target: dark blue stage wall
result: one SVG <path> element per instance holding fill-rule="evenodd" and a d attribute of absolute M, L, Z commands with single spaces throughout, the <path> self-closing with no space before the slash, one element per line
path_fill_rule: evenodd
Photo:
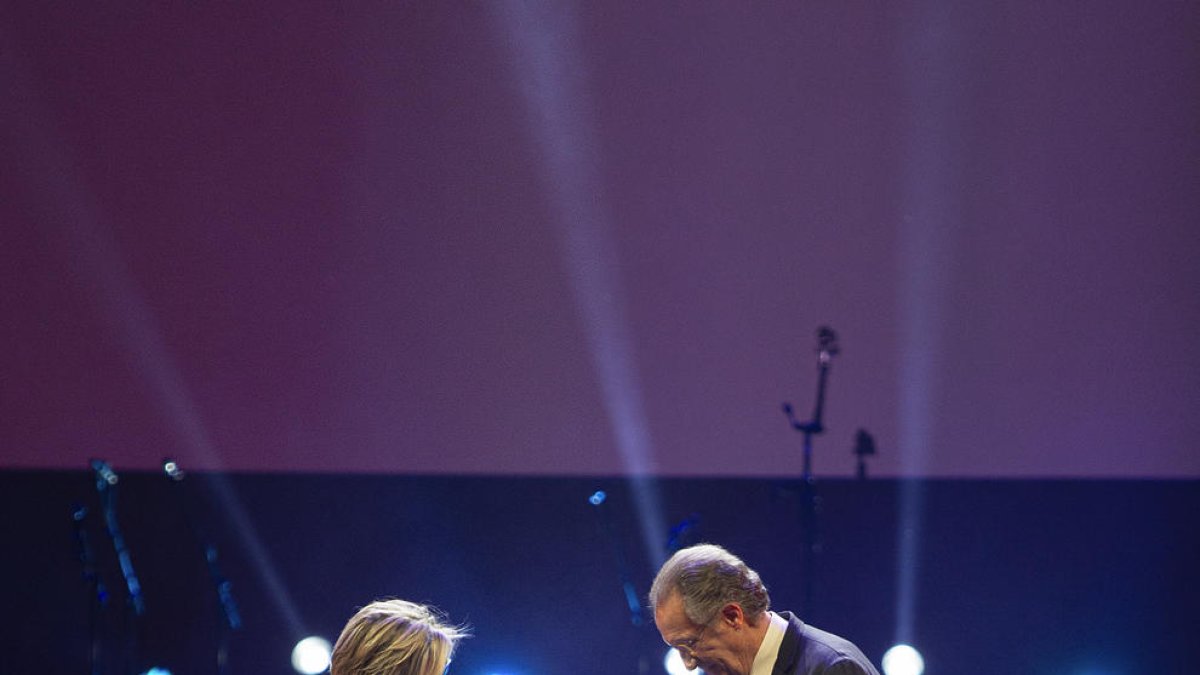
<path fill-rule="evenodd" d="M 333 637 L 358 603 L 389 594 L 435 603 L 476 630 L 454 662 L 459 675 L 655 673 L 663 650 L 651 625 L 634 625 L 622 591 L 619 559 L 627 562 L 629 579 L 643 599 L 654 568 L 640 536 L 632 486 L 623 480 L 582 478 L 380 477 L 337 475 L 192 475 L 178 487 L 155 475 L 129 473 L 120 480 L 119 511 L 133 562 L 144 586 L 145 614 L 137 623 L 139 665 L 161 664 L 179 675 L 214 672 L 212 660 L 219 634 L 216 596 L 183 514 L 185 509 L 217 547 L 245 621 L 230 643 L 230 673 L 289 674 L 289 648 L 305 632 Z M 1196 481 L 831 481 L 820 482 L 822 551 L 812 572 L 817 588 L 808 617 L 813 623 L 853 637 L 876 662 L 893 639 L 898 613 L 897 537 L 903 492 L 914 489 L 920 496 L 913 635 L 933 674 L 1123 674 L 1192 671 L 1199 655 L 1193 631 L 1200 604 L 1196 587 L 1200 490 Z M 89 638 L 89 592 L 82 578 L 70 515 L 73 501 L 92 508 L 84 524 L 112 599 L 95 622 L 110 673 L 117 673 L 126 644 L 121 586 L 112 549 L 96 517 L 98 500 L 89 473 L 5 471 L 0 477 L 5 532 L 2 672 L 86 673 Z M 644 484 L 659 491 L 663 529 L 692 520 L 680 543 L 707 540 L 725 544 L 757 568 L 771 587 L 776 608 L 797 609 L 801 592 L 798 495 L 795 483 L 745 479 L 673 479 Z M 596 508 L 587 499 L 597 489 L 608 490 L 608 501 Z M 239 502 L 244 519 L 220 505 Z"/>

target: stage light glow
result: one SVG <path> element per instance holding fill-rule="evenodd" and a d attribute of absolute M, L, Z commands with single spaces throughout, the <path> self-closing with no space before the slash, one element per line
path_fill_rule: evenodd
<path fill-rule="evenodd" d="M 607 496 L 604 491 L 597 491 L 589 497 L 589 502 L 594 506 L 598 506 L 602 504 L 606 501 Z"/>
<path fill-rule="evenodd" d="M 330 666 L 331 646 L 329 641 L 317 636 L 310 636 L 301 640 L 295 645 L 291 656 L 293 668 L 303 675 L 316 675 L 325 671 Z"/>
<path fill-rule="evenodd" d="M 171 671 L 165 668 L 155 666 L 148 669 L 141 675 L 171 675 Z"/>
<path fill-rule="evenodd" d="M 95 316 L 104 318 L 115 342 L 127 352 L 130 367 L 143 378 L 152 395 L 147 398 L 160 406 L 160 413 L 175 437 L 172 445 L 185 450 L 189 457 L 202 458 L 204 468 L 223 468 L 224 461 L 206 427 L 171 348 L 157 324 L 156 314 L 127 266 L 128 257 L 87 186 L 76 179 L 72 149 L 53 127 L 44 123 L 51 115 L 35 114 L 19 116 L 24 124 L 11 138 L 21 139 L 20 149 L 38 161 L 24 164 L 31 183 L 41 186 L 42 194 L 32 196 L 63 229 L 53 238 L 62 239 L 71 257 L 71 267 L 93 294 Z M 296 631 L 301 624 L 298 610 L 249 517 L 226 475 L 219 471 L 210 477 L 220 504 L 235 523 L 235 529 L 290 629 Z M 40 107 L 30 79 L 20 77 L 18 96 L 35 111 Z M 104 480 L 116 485 L 116 473 L 105 473 Z"/>
<path fill-rule="evenodd" d="M 539 151 L 543 182 L 557 227 L 564 269 L 569 272 L 570 287 L 585 333 L 615 444 L 626 468 L 647 558 L 654 563 L 664 560 L 663 508 L 656 481 L 647 478 L 655 473 L 656 459 L 635 359 L 633 335 L 625 304 L 627 295 L 621 283 L 619 251 L 613 232 L 614 218 L 602 196 L 605 186 L 596 120 L 591 117 L 593 91 L 587 87 L 589 64 L 583 57 L 588 51 L 580 29 L 583 19 L 571 4 L 491 3 L 502 40 L 513 49 L 514 76 L 526 102 L 529 129 Z"/>
<path fill-rule="evenodd" d="M 924 671 L 924 660 L 920 653 L 914 648 L 905 644 L 898 644 L 889 649 L 882 658 L 882 666 L 885 675 L 921 675 Z"/>
<path fill-rule="evenodd" d="M 956 140 L 961 134 L 964 83 L 970 79 L 960 38 L 972 30 L 960 17 L 929 5 L 910 13 L 898 24 L 897 63 L 903 93 L 898 131 L 903 155 L 902 183 L 899 187 L 897 257 L 900 280 L 896 287 L 898 316 L 903 317 L 899 334 L 899 424 L 896 448 L 905 480 L 900 484 L 897 553 L 896 643 L 904 644 L 915 640 L 924 526 L 924 485 L 920 479 L 927 475 L 938 439 L 939 404 L 949 393 L 941 348 L 953 331 L 949 317 L 960 248 L 956 239 L 973 217 L 964 207 L 960 179 L 968 159 Z M 925 29 L 934 20 L 941 29 L 935 32 Z"/>
<path fill-rule="evenodd" d="M 686 667 L 680 654 L 676 649 L 670 647 L 664 657 L 664 668 L 669 675 L 678 675 L 695 674 L 704 675 L 704 671 L 700 669 L 689 671 Z"/>

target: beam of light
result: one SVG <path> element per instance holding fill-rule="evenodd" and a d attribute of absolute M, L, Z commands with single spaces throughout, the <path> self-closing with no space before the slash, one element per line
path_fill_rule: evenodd
<path fill-rule="evenodd" d="M 575 10 L 571 3 L 537 3 L 518 0 L 488 4 L 514 57 L 514 75 L 524 96 L 530 129 L 540 154 L 544 183 L 549 192 L 560 235 L 564 267 L 569 275 L 573 296 L 584 323 L 592 359 L 617 447 L 630 479 L 647 558 L 657 564 L 664 559 L 665 532 L 658 489 L 651 477 L 654 453 L 644 410 L 624 305 L 624 292 L 617 272 L 620 268 L 616 247 L 611 237 L 611 219 L 604 205 L 604 187 L 595 167 L 598 152 L 588 112 L 591 108 L 585 82 L 587 70 L 579 57 Z"/>
<path fill-rule="evenodd" d="M 946 7 L 927 2 L 901 25 L 900 56 L 906 88 L 903 126 L 906 144 L 902 169 L 903 178 L 899 302 L 902 323 L 900 347 L 900 410 L 898 452 L 904 477 L 899 493 L 899 520 L 897 547 L 897 643 L 914 642 L 923 515 L 924 488 L 919 478 L 928 470 L 930 445 L 933 441 L 934 397 L 940 386 L 936 365 L 940 357 L 952 237 L 961 217 L 954 182 L 961 169 L 955 144 L 961 137 L 955 110 L 961 107 L 958 92 L 963 89 L 965 60 L 955 47 L 963 34 Z"/>
<path fill-rule="evenodd" d="M 36 192 L 32 200 L 40 211 L 41 221 L 57 229 L 83 284 L 95 297 L 98 315 L 108 322 L 137 372 L 151 390 L 150 400 L 155 401 L 175 436 L 176 446 L 187 449 L 188 455 L 203 458 L 207 466 L 219 467 L 224 463 L 210 438 L 180 372 L 173 361 L 149 308 L 129 273 L 118 246 L 92 198 L 78 177 L 73 154 L 47 120 L 52 118 L 44 109 L 28 76 L 29 69 L 16 61 L 20 52 L 12 47 L 4 32 L 0 31 L 6 58 L 0 73 L 4 85 L 8 124 L 0 125 L 8 135 L 7 144 L 23 171 L 24 182 Z M 219 502 L 234 523 L 236 531 L 283 616 L 295 634 L 302 632 L 299 614 L 253 524 L 227 478 L 219 470 L 212 475 Z"/>

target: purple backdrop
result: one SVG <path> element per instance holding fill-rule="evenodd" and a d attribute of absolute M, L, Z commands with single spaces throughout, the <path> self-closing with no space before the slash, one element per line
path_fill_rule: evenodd
<path fill-rule="evenodd" d="M 17 1 L 0 7 L 2 114 L 0 467 L 83 468 L 88 457 L 105 456 L 118 468 L 151 468 L 166 454 L 201 469 L 431 473 L 754 475 L 797 473 L 799 440 L 778 409 L 785 399 L 810 412 L 815 388 L 814 328 L 827 323 L 841 333 L 815 469 L 822 475 L 850 474 L 854 430 L 869 428 L 881 448 L 872 470 L 882 475 L 1198 477 L 1200 278 L 1197 3 L 1124 0 L 1082 4 L 836 3 L 609 3 L 569 5 L 402 3 L 358 8 L 288 2 L 205 8 L 173 3 L 118 8 Z"/>

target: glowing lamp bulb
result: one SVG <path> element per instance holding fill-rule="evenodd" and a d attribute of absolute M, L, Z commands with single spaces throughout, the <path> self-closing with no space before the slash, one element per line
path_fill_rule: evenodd
<path fill-rule="evenodd" d="M 669 675 L 704 675 L 704 671 L 700 669 L 689 671 L 686 667 L 678 650 L 671 648 L 667 652 L 664 658 L 664 668 Z"/>
<path fill-rule="evenodd" d="M 295 645 L 291 656 L 293 668 L 303 675 L 317 675 L 325 671 L 330 666 L 331 644 L 323 638 L 315 636 L 311 636 L 301 640 Z"/>
<path fill-rule="evenodd" d="M 885 675 L 922 675 L 924 671 L 924 662 L 920 653 L 911 646 L 904 644 L 898 644 L 889 649 L 882 658 L 882 666 Z"/>

